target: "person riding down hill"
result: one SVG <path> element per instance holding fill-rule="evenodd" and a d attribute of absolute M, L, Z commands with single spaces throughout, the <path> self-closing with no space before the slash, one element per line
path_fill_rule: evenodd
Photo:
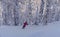
<path fill-rule="evenodd" d="M 28 25 L 27 21 L 25 21 L 22 28 L 23 29 Z"/>

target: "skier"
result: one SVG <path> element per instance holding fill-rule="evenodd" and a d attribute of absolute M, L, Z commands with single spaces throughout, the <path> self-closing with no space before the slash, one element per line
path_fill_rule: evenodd
<path fill-rule="evenodd" d="M 25 21 L 23 26 L 22 29 L 23 29 L 28 25 L 27 21 Z"/>

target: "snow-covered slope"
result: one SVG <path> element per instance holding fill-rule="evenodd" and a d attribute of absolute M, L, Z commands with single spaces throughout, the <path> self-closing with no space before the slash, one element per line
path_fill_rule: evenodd
<path fill-rule="evenodd" d="M 15 26 L 17 27 L 13 26 L 1 26 L 0 29 L 0 37 L 60 37 L 60 21 L 58 22 L 54 22 L 49 24 L 45 26 L 37 25 L 39 26 L 32 25 L 28 26 L 24 29 L 21 29 L 22 26 Z"/>

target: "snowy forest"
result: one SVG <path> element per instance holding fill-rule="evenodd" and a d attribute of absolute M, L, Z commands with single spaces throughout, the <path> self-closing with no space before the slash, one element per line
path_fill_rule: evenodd
<path fill-rule="evenodd" d="M 47 23 L 50 23 L 56 21 L 60 21 L 60 0 L 0 0 L 0 27 L 2 25 L 15 26 L 23 25 L 24 22 L 27 21 L 28 25 L 40 25 L 40 23 L 43 25 L 47 25 Z"/>

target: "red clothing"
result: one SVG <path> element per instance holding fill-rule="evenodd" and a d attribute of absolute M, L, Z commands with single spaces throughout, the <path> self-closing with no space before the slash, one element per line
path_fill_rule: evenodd
<path fill-rule="evenodd" d="M 24 24 L 22 28 L 24 29 L 28 24 L 26 23 L 28 22 L 24 22 Z"/>

